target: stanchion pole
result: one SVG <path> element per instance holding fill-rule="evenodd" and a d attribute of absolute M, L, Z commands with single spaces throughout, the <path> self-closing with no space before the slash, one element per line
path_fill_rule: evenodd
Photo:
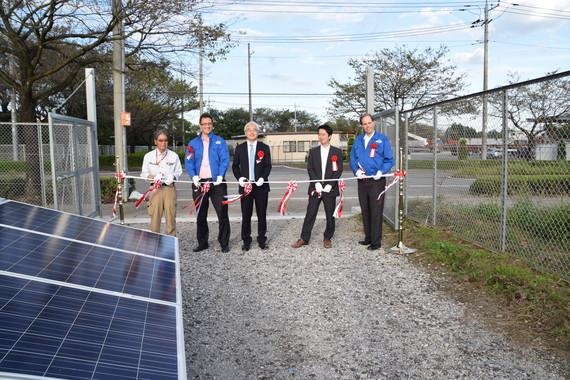
<path fill-rule="evenodd" d="M 398 206 L 399 212 L 398 216 L 399 220 L 399 234 L 398 241 L 397 245 L 391 248 L 391 252 L 403 254 L 411 254 L 416 252 L 417 250 L 412 248 L 406 247 L 403 242 L 403 232 L 404 210 L 404 186 L 405 174 L 403 168 L 403 148 L 399 148 L 399 165 L 398 169 L 401 175 L 399 182 L 399 199 Z"/>
<path fill-rule="evenodd" d="M 115 164 L 117 172 L 116 173 L 116 177 L 118 181 L 118 184 L 117 188 L 119 204 L 119 214 L 120 224 L 123 225 L 125 224 L 124 219 L 124 215 L 123 200 L 122 191 L 124 178 L 121 174 L 121 170 L 119 156 L 116 156 L 116 159 Z"/>

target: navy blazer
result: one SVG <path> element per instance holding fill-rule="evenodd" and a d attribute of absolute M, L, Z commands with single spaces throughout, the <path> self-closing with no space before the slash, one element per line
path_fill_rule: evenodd
<path fill-rule="evenodd" d="M 307 165 L 307 169 L 310 180 L 319 180 L 324 188 L 328 184 L 330 184 L 332 188 L 330 192 L 322 192 L 321 197 L 335 197 L 339 195 L 338 185 L 338 181 L 326 181 L 326 179 L 338 179 L 341 177 L 343 169 L 342 152 L 340 149 L 331 145 L 330 147 L 325 170 L 325 181 L 320 180 L 322 179 L 321 151 L 320 153 L 321 146 L 320 145 L 309 150 Z M 310 182 L 308 190 L 310 196 L 315 189 L 315 182 Z M 336 171 L 333 171 L 333 160 L 336 160 Z"/>
<path fill-rule="evenodd" d="M 260 178 L 264 178 L 264 183 L 262 186 L 258 187 L 254 185 L 259 190 L 270 191 L 270 187 L 267 182 L 272 168 L 271 159 L 270 147 L 257 139 L 257 143 L 255 155 L 255 162 L 254 173 L 256 182 Z M 247 142 L 245 142 L 237 145 L 234 153 L 234 157 L 232 165 L 232 170 L 235 177 L 238 181 L 241 176 L 249 179 L 249 171 L 248 146 Z M 243 187 L 238 185 L 240 194 L 243 193 Z"/>

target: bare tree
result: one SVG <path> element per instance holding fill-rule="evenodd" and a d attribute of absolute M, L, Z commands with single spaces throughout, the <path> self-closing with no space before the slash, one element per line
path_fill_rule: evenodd
<path fill-rule="evenodd" d="M 392 108 L 397 108 L 401 111 L 414 108 L 456 96 L 464 87 L 464 75 L 456 74 L 456 67 L 446 60 L 447 48 L 443 46 L 436 50 L 429 48 L 422 51 L 410 50 L 405 46 L 392 49 L 383 49 L 363 59 L 350 59 L 348 64 L 356 72 L 352 82 L 343 84 L 333 78 L 328 85 L 335 90 L 335 96 L 328 111 L 333 118 L 342 116 L 352 118 L 356 117 L 366 110 L 365 100 L 365 74 L 367 66 L 371 66 L 375 74 L 374 79 L 375 90 L 374 99 L 374 110 L 379 111 Z M 421 116 L 426 110 L 409 113 L 409 121 Z"/>

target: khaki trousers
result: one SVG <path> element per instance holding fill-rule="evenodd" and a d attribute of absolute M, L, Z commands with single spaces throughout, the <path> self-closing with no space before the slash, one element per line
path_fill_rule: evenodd
<path fill-rule="evenodd" d="M 159 233 L 161 232 L 161 225 L 162 215 L 164 214 L 166 225 L 166 234 L 173 236 L 176 236 L 176 210 L 177 196 L 175 186 L 162 186 L 153 192 L 148 202 L 147 209 L 150 220 L 150 225 L 151 231 Z"/>

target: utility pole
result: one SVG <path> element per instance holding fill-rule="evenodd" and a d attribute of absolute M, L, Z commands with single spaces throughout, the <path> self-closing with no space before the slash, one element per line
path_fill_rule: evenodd
<path fill-rule="evenodd" d="M 294 105 L 294 131 L 296 134 L 297 130 L 297 124 L 296 107 L 296 102 Z"/>
<path fill-rule="evenodd" d="M 113 29 L 113 91 L 114 113 L 114 127 L 115 155 L 117 159 L 117 170 L 128 172 L 126 154 L 126 138 L 125 127 L 122 126 L 121 119 L 122 112 L 125 112 L 124 70 L 125 64 L 123 23 L 122 19 L 123 13 L 121 0 L 113 0 L 113 18 L 118 19 Z M 128 198 L 128 190 L 125 186 L 122 193 L 123 201 L 126 202 Z"/>
<path fill-rule="evenodd" d="M 486 0 L 485 4 L 484 17 L 484 37 L 483 41 L 484 45 L 484 56 L 483 79 L 483 91 L 487 91 L 488 87 L 488 23 L 489 25 L 488 15 L 489 11 L 488 6 L 488 1 Z M 481 150 L 482 148 L 481 156 L 484 161 L 487 157 L 487 126 L 488 112 L 487 108 L 488 98 L 487 94 L 483 94 L 482 121 L 482 131 Z"/>
<path fill-rule="evenodd" d="M 200 20 L 199 48 L 199 109 L 200 115 L 204 112 L 203 89 L 203 39 L 202 32 L 203 34 L 202 24 Z"/>
<path fill-rule="evenodd" d="M 248 43 L 248 85 L 249 103 L 249 107 L 250 121 L 253 121 L 252 100 L 251 81 L 251 56 L 250 43 Z"/>

